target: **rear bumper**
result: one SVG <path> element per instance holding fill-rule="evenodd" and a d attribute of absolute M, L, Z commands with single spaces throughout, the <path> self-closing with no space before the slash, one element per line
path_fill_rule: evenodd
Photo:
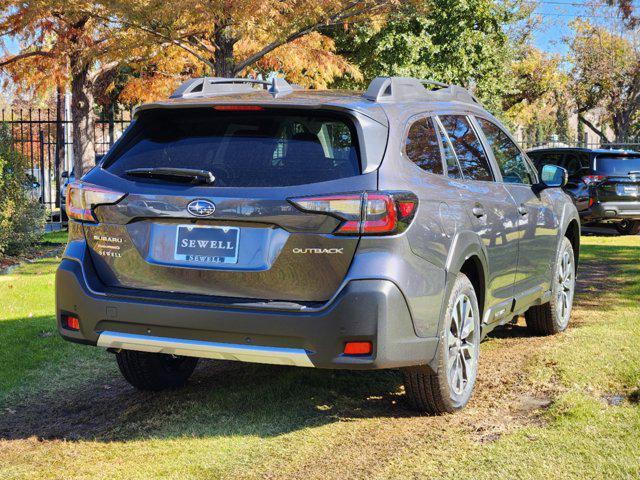
<path fill-rule="evenodd" d="M 580 212 L 581 218 L 586 221 L 612 219 L 636 219 L 640 220 L 640 201 L 635 202 L 625 201 L 621 201 L 617 202 L 600 202 L 596 203 L 591 207 L 583 212 Z"/>
<path fill-rule="evenodd" d="M 407 304 L 399 288 L 389 280 L 355 280 L 348 283 L 330 303 L 313 311 L 223 307 L 178 303 L 173 300 L 130 298 L 112 295 L 101 291 L 86 257 L 82 259 L 63 258 L 56 275 L 56 305 L 58 328 L 62 336 L 67 340 L 115 349 L 124 349 L 219 359 L 326 368 L 361 369 L 381 369 L 432 363 L 437 348 L 438 338 L 421 338 L 416 336 Z M 371 341 L 374 353 L 367 356 L 345 356 L 342 352 L 346 341 Z M 80 332 L 63 329 L 61 320 L 64 313 L 77 315 L 80 320 Z"/>

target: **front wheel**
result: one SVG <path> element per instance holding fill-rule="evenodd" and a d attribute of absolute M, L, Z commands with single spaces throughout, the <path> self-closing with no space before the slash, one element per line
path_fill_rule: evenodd
<path fill-rule="evenodd" d="M 443 322 L 444 327 L 440 338 L 437 355 L 437 371 L 433 371 L 428 365 L 403 368 L 404 383 L 408 401 L 415 410 L 432 414 L 450 413 L 461 409 L 466 405 L 472 393 L 477 373 L 480 337 L 480 315 L 476 293 L 472 284 L 464 274 L 458 274 L 448 300 L 447 308 Z"/>
<path fill-rule="evenodd" d="M 640 233 L 640 220 L 624 220 L 617 223 L 616 228 L 619 234 L 624 235 L 636 235 Z"/>
<path fill-rule="evenodd" d="M 551 300 L 545 304 L 531 307 L 525 314 L 527 327 L 534 335 L 552 335 L 563 331 L 567 328 L 570 318 L 575 290 L 575 258 L 572 245 L 568 238 L 563 237 L 556 261 L 556 269 L 552 284 L 552 291 Z"/>
<path fill-rule="evenodd" d="M 198 360 L 197 358 L 177 356 L 163 354 L 142 352 L 127 350 L 122 350 L 116 354 L 118 366 L 123 376 L 131 385 L 140 390 L 157 391 L 168 389 L 175 389 L 184 386 L 196 367 Z"/>

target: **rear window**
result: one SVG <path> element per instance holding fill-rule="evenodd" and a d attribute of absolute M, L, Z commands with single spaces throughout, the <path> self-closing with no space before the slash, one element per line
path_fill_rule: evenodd
<path fill-rule="evenodd" d="M 610 176 L 619 175 L 623 175 L 625 176 L 630 174 L 630 172 L 640 173 L 640 156 L 597 156 L 595 162 L 595 171 L 599 174 Z"/>
<path fill-rule="evenodd" d="M 216 179 L 212 186 L 235 187 L 290 186 L 333 180 L 358 175 L 360 171 L 359 153 L 354 125 L 348 117 L 329 113 L 303 113 L 284 111 L 217 111 L 212 108 L 202 109 L 170 109 L 143 112 L 104 168 L 111 173 L 128 178 L 126 171 L 134 169 L 166 167 L 204 170 L 211 171 Z M 136 177 L 138 181 L 158 182 L 159 180 Z"/>

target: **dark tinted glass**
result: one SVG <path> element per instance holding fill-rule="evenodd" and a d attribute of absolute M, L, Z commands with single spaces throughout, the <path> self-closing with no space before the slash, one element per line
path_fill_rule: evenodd
<path fill-rule="evenodd" d="M 345 117 L 320 114 L 301 115 L 292 113 L 267 111 L 219 112 L 212 109 L 145 111 L 122 143 L 123 147 L 115 152 L 116 160 L 110 159 L 105 168 L 112 173 L 125 177 L 127 169 L 169 167 L 208 170 L 217 178 L 212 186 L 232 187 L 285 186 L 320 182 L 358 175 L 360 171 L 356 135 L 352 123 Z M 136 178 L 137 181 L 159 181 Z"/>
<path fill-rule="evenodd" d="M 595 169 L 597 174 L 612 176 L 618 175 L 625 176 L 630 174 L 630 172 L 635 172 L 636 174 L 640 174 L 640 157 L 634 156 L 626 156 L 622 157 L 610 156 L 599 156 L 596 158 Z"/>
<path fill-rule="evenodd" d="M 532 184 L 533 180 L 531 172 L 521 152 L 505 132 L 496 125 L 483 118 L 477 118 L 480 125 L 494 154 L 497 163 L 500 169 L 504 182 L 511 183 Z"/>
<path fill-rule="evenodd" d="M 469 179 L 489 181 L 493 180 L 487 157 L 485 152 L 469 121 L 465 116 L 452 115 L 440 116 L 442 123 L 451 141 L 463 173 L 464 177 Z"/>
<path fill-rule="evenodd" d="M 429 173 L 439 174 L 443 174 L 443 166 L 438 138 L 431 118 L 424 118 L 417 121 L 412 124 L 407 135 L 405 149 L 407 156 L 418 166 Z"/>
<path fill-rule="evenodd" d="M 542 166 L 547 164 L 552 165 L 563 166 L 563 155 L 558 153 L 550 153 L 534 152 L 536 151 L 528 153 L 530 157 L 534 160 L 536 167 L 540 170 Z"/>

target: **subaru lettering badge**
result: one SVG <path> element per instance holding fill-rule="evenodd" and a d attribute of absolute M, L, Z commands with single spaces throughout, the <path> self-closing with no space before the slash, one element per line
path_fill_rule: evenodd
<path fill-rule="evenodd" d="M 198 199 L 193 201 L 188 204 L 187 209 L 190 214 L 195 216 L 202 217 L 210 216 L 214 213 L 216 208 L 214 203 L 207 200 L 202 199 Z"/>

